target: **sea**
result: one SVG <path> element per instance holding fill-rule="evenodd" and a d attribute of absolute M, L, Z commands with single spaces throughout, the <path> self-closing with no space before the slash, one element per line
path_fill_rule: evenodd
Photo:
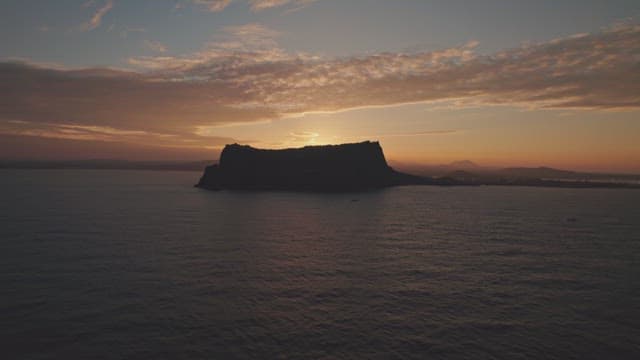
<path fill-rule="evenodd" d="M 579 189 L 491 186 L 458 187 L 410 186 L 358 193 L 260 192 L 207 191 L 195 188 L 200 172 L 89 170 L 0 170 L 0 358 L 5 359 L 640 359 L 640 189 Z"/>

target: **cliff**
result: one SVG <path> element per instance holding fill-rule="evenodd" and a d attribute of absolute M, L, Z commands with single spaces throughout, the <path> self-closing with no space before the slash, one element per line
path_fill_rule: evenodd
<path fill-rule="evenodd" d="M 249 146 L 235 144 L 226 146 L 223 150 L 218 164 L 207 167 L 197 187 L 215 190 L 222 189 L 271 189 L 294 190 L 325 190 L 330 191 L 353 190 L 363 190 L 398 185 L 427 183 L 427 179 L 397 172 L 388 166 L 379 143 L 367 141 L 360 143 L 320 146 L 308 146 L 303 148 L 276 150 L 255 149 Z"/>

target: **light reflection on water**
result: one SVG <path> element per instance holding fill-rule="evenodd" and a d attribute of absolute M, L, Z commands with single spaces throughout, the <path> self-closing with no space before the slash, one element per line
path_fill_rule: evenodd
<path fill-rule="evenodd" d="M 209 192 L 192 188 L 198 173 L 115 171 L 4 171 L 0 171 L 0 283 L 2 290 L 0 336 L 4 353 L 16 358 L 325 358 L 635 358 L 640 352 L 640 206 L 640 190 L 522 188 L 518 187 L 400 187 L 370 193 L 330 194 L 271 192 Z"/>

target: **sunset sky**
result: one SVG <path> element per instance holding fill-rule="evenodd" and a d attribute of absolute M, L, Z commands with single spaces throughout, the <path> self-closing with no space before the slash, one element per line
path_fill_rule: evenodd
<path fill-rule="evenodd" d="M 484 1 L 376 0 L 2 0 L 0 10 L 0 159 L 72 159 L 193 160 L 216 159 L 222 146 L 237 142 L 265 148 L 297 147 L 306 145 L 379 140 L 389 160 L 410 163 L 438 164 L 467 159 L 488 166 L 550 166 L 570 169 L 640 173 L 640 1 L 636 0 L 488 0 Z"/>

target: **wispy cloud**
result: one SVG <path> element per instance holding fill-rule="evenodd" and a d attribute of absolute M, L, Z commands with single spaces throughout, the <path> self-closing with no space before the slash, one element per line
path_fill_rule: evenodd
<path fill-rule="evenodd" d="M 155 52 L 165 53 L 168 50 L 166 46 L 160 42 L 159 41 L 149 40 L 145 40 L 144 43 L 145 47 Z"/>
<path fill-rule="evenodd" d="M 234 61 L 239 66 L 246 65 L 245 61 L 249 61 L 255 64 L 280 61 L 291 58 L 289 54 L 278 48 L 276 40 L 280 33 L 261 24 L 253 23 L 237 26 L 228 26 L 223 28 L 223 32 L 216 35 L 213 41 L 209 43 L 200 51 L 190 55 L 177 57 L 159 56 L 151 56 L 135 57 L 128 60 L 129 64 L 149 70 L 162 71 L 166 76 L 170 72 L 175 72 L 177 81 L 185 75 L 184 71 L 192 71 L 199 67 L 203 67 L 201 71 L 205 72 L 205 67 L 212 66 L 217 67 L 216 63 Z M 194 80 L 199 76 L 194 74 Z M 206 75 L 203 79 L 209 78 Z"/>
<path fill-rule="evenodd" d="M 301 131 L 299 132 L 291 132 L 290 135 L 295 138 L 307 139 L 314 138 L 318 137 L 319 135 L 318 133 L 314 132 L 305 131 Z"/>
<path fill-rule="evenodd" d="M 259 11 L 272 8 L 288 5 L 293 6 L 287 11 L 289 12 L 298 10 L 309 5 L 318 0 L 249 0 L 250 6 L 253 11 Z"/>
<path fill-rule="evenodd" d="M 192 0 L 192 2 L 198 5 L 200 5 L 207 9 L 209 11 L 214 12 L 218 12 L 223 10 L 230 4 L 232 0 Z"/>
<path fill-rule="evenodd" d="M 445 135 L 457 133 L 459 132 L 459 130 L 447 129 L 445 130 L 440 130 L 420 131 L 400 133 L 393 133 L 379 134 L 371 136 L 364 136 L 367 138 L 371 137 L 372 138 L 399 137 L 413 137 L 422 136 L 441 135 Z"/>
<path fill-rule="evenodd" d="M 128 38 L 131 33 L 146 33 L 148 29 L 141 27 L 119 26 L 118 26 L 114 24 L 110 25 L 107 31 L 110 32 L 115 31 L 119 31 L 119 36 L 124 39 Z"/>
<path fill-rule="evenodd" d="M 271 38 L 278 35 L 254 24 L 244 28 L 227 28 L 228 37 L 190 56 L 174 57 L 164 55 L 131 59 L 132 64 L 146 68 L 138 72 L 107 69 L 68 70 L 17 62 L 0 63 L 0 92 L 5 94 L 0 100 L 0 118 L 5 134 L 17 128 L 35 130 L 51 129 L 52 124 L 116 129 L 113 131 L 140 131 L 150 134 L 172 134 L 171 143 L 185 143 L 204 146 L 209 139 L 197 130 L 229 124 L 271 120 L 308 112 L 331 112 L 354 108 L 448 101 L 462 106 L 506 104 L 526 108 L 594 109 L 599 110 L 640 109 L 640 25 L 617 26 L 595 33 L 567 37 L 508 50 L 486 56 L 475 53 L 475 42 L 440 51 L 416 53 L 388 53 L 338 58 L 328 58 L 288 52 L 278 48 L 261 47 L 241 39 L 259 36 Z M 388 136 L 413 136 L 445 133 L 430 131 L 418 134 L 392 134 Z"/>
<path fill-rule="evenodd" d="M 98 8 L 90 20 L 82 25 L 82 31 L 90 31 L 100 26 L 103 17 L 113 8 L 114 4 L 113 0 L 108 0 L 102 7 Z M 90 2 L 86 2 L 83 6 L 86 7 L 94 5 Z"/>
<path fill-rule="evenodd" d="M 273 8 L 288 6 L 287 13 L 299 10 L 318 0 L 247 0 L 251 10 L 255 12 Z M 220 12 L 230 5 L 233 0 L 191 0 L 192 3 L 198 5 L 207 10 L 213 12 Z M 182 3 L 178 3 L 175 9 L 180 9 L 183 5 Z"/>
<path fill-rule="evenodd" d="M 277 31 L 276 31 L 258 23 L 252 23 L 243 25 L 235 26 L 228 26 L 224 28 L 224 31 L 229 34 L 237 37 L 246 38 L 275 38 L 281 34 Z"/>
<path fill-rule="evenodd" d="M 289 0 L 250 0 L 251 7 L 253 11 L 258 11 L 270 8 L 282 6 L 289 3 L 291 1 Z"/>
<path fill-rule="evenodd" d="M 293 2 L 293 6 L 289 7 L 285 12 L 284 10 L 284 14 L 290 14 L 301 10 L 307 7 L 313 3 L 317 1 L 318 0 L 301 0 Z"/>
<path fill-rule="evenodd" d="M 640 25 L 631 25 L 626 27 L 617 27 L 597 33 L 572 36 L 504 51 L 488 56 L 479 56 L 474 50 L 477 45 L 474 41 L 459 47 L 424 53 L 388 53 L 332 59 L 326 59 L 300 54 L 289 54 L 277 48 L 258 49 L 239 46 L 209 49 L 188 57 L 131 59 L 134 63 L 164 72 L 164 76 L 174 79 L 196 79 L 226 84 L 244 90 L 253 103 L 264 104 L 283 113 L 315 111 L 336 111 L 347 108 L 445 100 L 455 100 L 460 103 L 497 104 L 517 104 L 528 107 L 561 108 L 594 108 L 605 109 L 639 107 L 638 59 L 640 52 Z"/>

